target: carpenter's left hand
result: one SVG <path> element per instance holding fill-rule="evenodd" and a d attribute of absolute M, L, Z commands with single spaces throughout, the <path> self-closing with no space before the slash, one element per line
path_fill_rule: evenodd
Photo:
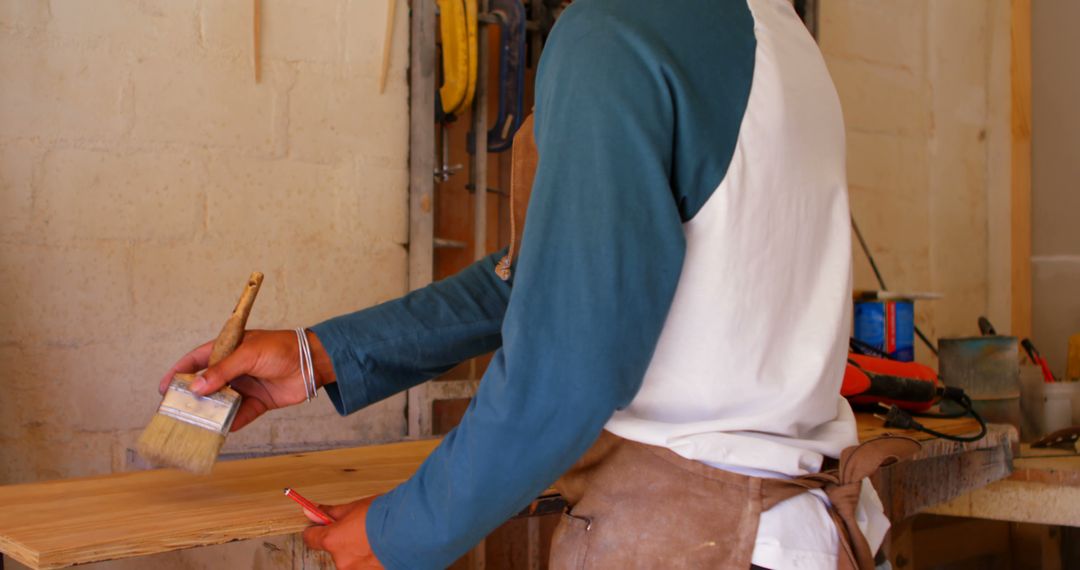
<path fill-rule="evenodd" d="M 334 524 L 313 526 L 303 532 L 303 540 L 310 549 L 330 552 L 337 570 L 351 570 L 382 569 L 383 567 L 372 551 L 367 538 L 366 527 L 366 515 L 371 503 L 376 497 L 372 496 L 351 503 L 340 505 L 319 505 L 321 510 L 336 520 Z M 312 522 L 320 521 L 305 509 L 305 513 Z"/>

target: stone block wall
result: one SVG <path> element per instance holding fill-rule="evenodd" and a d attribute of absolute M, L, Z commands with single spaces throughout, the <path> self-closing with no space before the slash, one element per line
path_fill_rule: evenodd
<path fill-rule="evenodd" d="M 265 272 L 266 280 L 250 321 L 252 329 L 303 326 L 401 295 L 407 284 L 407 11 L 404 1 L 397 12 L 389 83 L 381 95 L 377 84 L 388 3 L 365 0 L 263 0 L 261 83 L 254 82 L 251 60 L 252 3 L 227 0 L 0 0 L 0 362 L 0 484 L 109 473 L 140 467 L 132 445 L 158 406 L 157 381 L 179 355 L 216 334 L 252 269 Z M 271 415 L 229 438 L 225 453 L 271 452 L 304 447 L 398 440 L 406 432 L 403 395 L 348 418 L 339 418 L 326 399 Z"/>

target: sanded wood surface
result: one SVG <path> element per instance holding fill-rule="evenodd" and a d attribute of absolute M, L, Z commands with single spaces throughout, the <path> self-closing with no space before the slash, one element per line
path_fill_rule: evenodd
<path fill-rule="evenodd" d="M 1031 134 L 1032 108 L 1031 0 L 1011 0 L 1011 60 L 1010 64 L 1011 124 L 1011 194 L 1010 199 L 1011 221 L 1011 319 L 1010 334 L 1020 337 L 1030 336 L 1032 327 L 1032 274 L 1031 265 L 1032 243 L 1032 205 L 1031 188 L 1032 166 L 1032 138 Z"/>
<path fill-rule="evenodd" d="M 976 442 L 957 442 L 899 430 L 883 430 L 881 421 L 873 417 L 859 416 L 860 441 L 884 432 L 910 436 L 921 441 L 923 448 L 913 459 L 883 468 L 871 478 L 885 507 L 886 513 L 893 522 L 897 523 L 927 509 L 1008 477 L 1012 471 L 1012 445 L 1019 438 L 1014 426 L 990 423 L 986 436 Z M 943 433 L 955 435 L 964 435 L 976 432 L 978 423 L 966 419 L 938 420 L 919 418 L 920 423 Z"/>
<path fill-rule="evenodd" d="M 283 487 L 291 486 L 316 503 L 342 503 L 389 490 L 409 477 L 437 444 L 438 439 L 219 463 L 211 475 L 197 476 L 173 470 L 160 470 L 0 487 L 0 551 L 33 568 L 59 568 L 75 564 L 124 558 L 245 539 L 298 533 L 310 524 L 295 503 L 283 496 Z"/>
<path fill-rule="evenodd" d="M 1080 487 L 1080 454 L 1075 450 L 1067 450 L 1055 448 L 1034 449 L 1028 444 L 1024 444 L 1014 462 L 1014 471 L 1010 480 L 1033 482 L 1064 486 Z"/>
<path fill-rule="evenodd" d="M 904 430 L 885 427 L 882 420 L 869 413 L 856 413 L 859 441 L 866 441 L 886 434 L 907 436 L 920 441 L 932 440 L 936 437 L 923 432 L 912 430 Z M 979 423 L 971 418 L 940 419 L 936 418 L 916 418 L 923 426 L 948 435 L 971 435 L 978 432 L 980 428 Z"/>
<path fill-rule="evenodd" d="M 1035 450 L 1025 445 L 1020 449 L 1021 457 L 1015 458 L 1013 472 L 1007 479 L 996 482 L 933 508 L 931 512 L 938 514 L 1053 525 L 1080 526 L 1080 455 L 1074 452 L 1054 449 Z"/>
<path fill-rule="evenodd" d="M 295 504 L 282 495 L 282 488 L 291 486 L 315 502 L 340 503 L 387 491 L 411 476 L 437 444 L 437 439 L 219 463 L 211 475 L 202 477 L 172 470 L 160 470 L 0 487 L 0 551 L 33 568 L 58 568 L 76 564 L 138 556 L 238 540 L 292 534 L 310 525 Z M 926 434 L 884 429 L 881 420 L 867 414 L 858 414 L 860 440 L 889 432 L 927 440 Z M 958 456 L 981 444 L 950 444 L 934 440 L 926 442 L 920 457 Z M 978 426 L 967 420 L 928 420 L 923 423 L 945 433 L 971 433 Z M 1000 432 L 993 430 L 985 445 L 1000 447 Z M 897 497 L 907 491 L 886 491 L 879 485 L 879 490 Z M 992 462 L 998 470 L 1007 466 Z"/>

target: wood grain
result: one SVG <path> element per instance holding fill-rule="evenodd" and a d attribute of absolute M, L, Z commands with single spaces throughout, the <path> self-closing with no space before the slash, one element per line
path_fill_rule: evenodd
<path fill-rule="evenodd" d="M 887 434 L 907 436 L 920 441 L 924 441 L 936 439 L 935 437 L 920 431 L 886 428 L 883 421 L 868 413 L 856 413 L 859 440 L 864 441 Z M 978 432 L 979 424 L 976 420 L 969 418 L 946 419 L 928 418 L 918 418 L 919 423 L 930 429 L 950 435 L 970 435 Z"/>
<path fill-rule="evenodd" d="M 994 424 L 990 428 L 986 437 L 977 442 L 962 443 L 938 439 L 925 441 L 921 452 L 911 460 L 885 467 L 872 477 L 872 481 L 884 505 L 890 520 L 896 522 L 924 511 L 929 508 L 1008 477 L 1011 471 L 1011 443 L 1015 438 L 1015 428 Z"/>
<path fill-rule="evenodd" d="M 1012 247 L 1011 270 L 1012 335 L 1020 337 L 1030 336 L 1032 323 L 1031 319 L 1032 295 L 1031 257 L 1032 245 L 1031 218 L 1031 102 L 1031 0 L 1011 0 L 1011 63 L 1010 67 L 1011 87 L 1011 235 Z"/>
<path fill-rule="evenodd" d="M 282 489 L 289 485 L 317 503 L 341 503 L 388 491 L 411 476 L 437 444 L 437 439 L 220 463 L 210 476 L 199 477 L 170 469 L 0 487 L 0 551 L 33 568 L 49 569 L 84 563 L 132 557 L 246 539 L 293 534 L 305 529 L 309 524 L 293 502 L 282 496 Z M 868 414 L 858 414 L 860 440 L 888 433 L 909 435 L 925 440 L 926 434 L 884 429 L 881 421 Z M 983 444 L 956 444 L 935 440 L 925 445 L 920 457 L 958 456 Z M 970 420 L 929 420 L 925 423 L 944 433 L 968 433 L 978 428 Z M 987 445 L 997 445 L 1001 430 L 992 430 Z"/>
<path fill-rule="evenodd" d="M 49 569 L 90 562 L 124 558 L 245 539 L 298 533 L 310 524 L 295 504 L 282 495 L 283 488 L 290 485 L 317 503 L 342 503 L 389 490 L 409 477 L 437 444 L 438 440 L 412 442 L 221 463 L 210 476 L 201 477 L 172 470 L 157 470 L 106 476 L 0 487 L 0 551 L 32 568 Z"/>
<path fill-rule="evenodd" d="M 1006 480 L 1001 480 L 932 508 L 929 512 L 951 516 L 974 517 L 1025 523 L 1052 525 L 1080 526 L 1080 455 L 1056 450 L 1033 450 L 1024 446 L 1020 452 L 1025 455 L 1033 453 L 1034 457 L 1019 457 L 1014 460 L 1012 473 Z"/>
<path fill-rule="evenodd" d="M 261 81 L 261 23 L 262 17 L 261 0 L 253 0 L 252 11 L 253 16 L 252 33 L 252 51 L 251 56 L 254 82 L 257 84 Z"/>
<path fill-rule="evenodd" d="M 413 291 L 432 283 L 434 257 L 434 219 L 433 215 L 435 152 L 435 131 L 432 113 L 435 102 L 435 32 L 436 22 L 434 2 L 413 2 L 408 13 L 410 18 L 409 59 L 410 126 L 409 139 L 409 232 L 408 255 L 408 288 Z M 427 401 L 426 383 L 408 390 L 408 433 L 412 438 L 430 432 L 430 410 L 425 410 L 424 405 Z"/>

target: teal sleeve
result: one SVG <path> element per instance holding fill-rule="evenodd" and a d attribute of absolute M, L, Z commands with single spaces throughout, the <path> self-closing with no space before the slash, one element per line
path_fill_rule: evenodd
<path fill-rule="evenodd" d="M 577 15 L 576 2 L 561 18 L 545 50 L 538 77 L 535 130 L 540 158 L 509 304 L 502 326 L 502 348 L 497 351 L 461 424 L 448 435 L 412 478 L 374 502 L 367 516 L 368 539 L 381 562 L 389 568 L 444 568 L 538 495 L 587 450 L 612 414 L 635 396 L 655 348 L 679 278 L 685 247 L 682 223 L 671 185 L 674 112 L 663 69 L 648 53 L 641 38 L 625 28 L 593 24 Z"/>
<path fill-rule="evenodd" d="M 437 376 L 469 358 L 490 352 L 501 345 L 501 328 L 510 292 L 509 285 L 495 275 L 494 266 L 504 253 L 499 252 L 475 263 L 453 277 L 436 282 L 396 300 L 332 319 L 311 327 L 331 358 L 337 381 L 324 387 L 339 413 L 345 415 Z"/>

